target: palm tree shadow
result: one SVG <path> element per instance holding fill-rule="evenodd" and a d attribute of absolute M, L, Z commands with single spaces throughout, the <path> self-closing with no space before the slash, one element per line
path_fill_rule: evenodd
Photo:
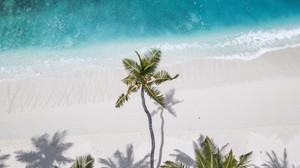
<path fill-rule="evenodd" d="M 149 154 L 147 155 L 142 159 L 134 163 L 134 156 L 133 145 L 131 144 L 129 145 L 127 145 L 126 154 L 125 156 L 122 152 L 121 152 L 118 150 L 114 153 L 112 157 L 106 159 L 102 158 L 99 158 L 98 162 L 106 166 L 101 168 L 149 168 L 149 166 L 150 162 L 148 161 L 150 156 Z"/>
<path fill-rule="evenodd" d="M 8 166 L 7 165 L 6 166 L 4 162 L 9 159 L 10 155 L 8 154 L 4 154 L 6 155 L 0 155 L 0 168 L 4 168 Z M 0 151 L 1 153 L 1 149 Z"/>
<path fill-rule="evenodd" d="M 300 168 L 300 165 L 289 165 L 289 163 L 287 157 L 288 157 L 287 152 L 285 147 L 283 154 L 283 158 L 278 158 L 277 154 L 272 150 L 269 154 L 269 152 L 266 152 L 266 154 L 268 157 L 269 161 L 264 162 L 261 166 L 265 168 Z M 255 168 L 259 168 L 259 166 L 253 165 Z"/>
<path fill-rule="evenodd" d="M 159 156 L 157 164 L 157 168 L 159 168 L 161 163 L 163 150 L 164 142 L 164 128 L 165 122 L 163 114 L 164 114 L 164 108 L 157 103 L 156 102 L 154 103 L 157 107 L 158 106 L 156 110 L 152 111 L 151 115 L 153 116 L 159 112 L 160 112 L 161 126 L 161 143 L 159 152 Z M 165 99 L 164 99 L 166 107 L 167 112 L 168 112 L 175 117 L 177 117 L 176 112 L 173 108 L 173 106 L 179 103 L 181 103 L 184 101 L 182 100 L 178 100 L 174 98 L 175 93 L 175 89 L 170 89 L 165 95 Z"/>
<path fill-rule="evenodd" d="M 64 152 L 68 150 L 69 148 L 73 146 L 73 144 L 69 142 L 65 143 L 63 142 L 65 137 L 66 137 L 67 133 L 66 131 L 61 132 L 57 131 L 53 136 L 51 139 L 48 134 L 43 134 L 43 135 L 39 137 L 35 137 L 31 138 L 32 143 L 35 149 L 36 150 L 28 151 L 16 151 L 16 157 L 17 161 L 27 164 L 25 168 L 53 168 L 55 164 L 62 165 L 70 162 L 74 160 L 63 156 Z"/>
<path fill-rule="evenodd" d="M 175 154 L 170 154 L 170 156 L 175 157 L 175 162 L 178 163 L 186 165 L 188 167 L 197 167 L 196 165 L 196 161 L 190 156 L 184 152 L 178 149 L 175 149 Z M 205 136 L 201 134 L 200 134 L 199 138 L 195 141 L 193 141 L 193 149 L 196 150 L 201 150 L 203 142 L 205 141 Z M 216 153 L 218 152 L 218 146 L 212 141 L 213 148 L 213 152 Z M 220 153 L 224 153 L 223 152 L 229 144 L 228 142 L 227 144 L 222 147 L 219 151 Z"/>

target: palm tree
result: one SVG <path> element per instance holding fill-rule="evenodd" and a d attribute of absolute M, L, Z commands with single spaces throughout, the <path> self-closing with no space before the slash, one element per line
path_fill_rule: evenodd
<path fill-rule="evenodd" d="M 175 161 L 178 163 L 182 163 L 186 166 L 188 167 L 192 167 L 197 168 L 196 161 L 193 157 L 190 156 L 184 152 L 178 149 L 175 149 L 176 154 L 171 154 L 169 155 L 175 157 Z M 193 141 L 193 150 L 201 150 L 202 148 L 202 146 L 205 141 L 205 136 L 201 134 L 200 133 L 199 139 L 198 137 L 197 141 Z M 213 148 L 213 153 L 216 154 L 219 150 L 221 155 L 223 152 L 229 144 L 228 143 L 225 145 L 220 148 L 222 149 L 219 149 L 217 145 L 211 140 Z"/>
<path fill-rule="evenodd" d="M 206 138 L 202 144 L 201 143 L 201 148 L 196 148 L 195 151 L 195 155 L 196 165 L 193 167 L 200 168 L 245 168 L 251 166 L 248 164 L 252 153 L 253 152 L 250 152 L 244 155 L 241 155 L 238 160 L 234 158 L 232 150 L 226 155 L 221 154 L 220 150 L 217 147 L 216 149 L 214 143 L 211 141 L 209 137 L 206 137 Z M 180 165 L 171 161 L 168 161 L 164 163 L 166 164 L 160 167 L 164 168 L 176 168 L 185 167 L 182 165 Z"/>
<path fill-rule="evenodd" d="M 4 163 L 5 160 L 9 159 L 10 155 L 8 154 L 4 154 L 6 155 L 0 155 L 0 168 L 4 168 L 7 167 Z M 1 150 L 0 149 L 0 151 L 1 151 Z"/>
<path fill-rule="evenodd" d="M 146 105 L 144 93 L 146 92 L 150 98 L 154 99 L 160 105 L 165 108 L 164 98 L 160 91 L 154 86 L 160 84 L 166 81 L 176 79 L 179 75 L 171 77 L 168 72 L 162 70 L 157 72 L 157 68 L 161 59 L 161 51 L 157 49 L 152 49 L 144 54 L 143 59 L 137 51 L 136 53 L 139 59 L 139 63 L 131 59 L 126 58 L 122 61 L 126 71 L 128 72 L 128 76 L 122 80 L 128 87 L 127 92 L 122 94 L 118 99 L 115 106 L 118 108 L 122 106 L 124 102 L 129 100 L 129 95 L 132 93 L 137 92 L 140 88 L 141 92 L 142 105 L 148 119 L 148 124 L 151 140 L 150 164 L 150 168 L 154 168 L 155 139 L 153 130 L 152 125 L 152 120 L 151 115 Z"/>
<path fill-rule="evenodd" d="M 64 143 L 63 141 L 67 133 L 68 132 L 64 131 L 62 132 L 56 132 L 51 139 L 48 134 L 45 134 L 40 137 L 31 139 L 32 143 L 36 149 L 35 151 L 20 151 L 14 152 L 18 155 L 16 155 L 16 159 L 19 161 L 27 164 L 26 168 L 53 168 L 55 162 L 59 164 L 64 164 L 68 163 L 72 161 L 73 160 L 62 155 L 67 150 L 72 146 L 72 143 Z"/>
<path fill-rule="evenodd" d="M 78 158 L 77 157 L 75 163 L 70 167 L 72 168 L 93 168 L 94 166 L 93 167 L 94 162 L 94 158 L 90 155 L 86 155 L 88 156 L 82 156 Z"/>
<path fill-rule="evenodd" d="M 149 158 L 149 155 L 147 155 L 142 159 L 139 161 L 135 163 L 134 162 L 134 158 L 133 145 L 131 144 L 127 146 L 126 155 L 125 155 L 121 152 L 118 150 L 114 153 L 112 158 L 105 159 L 101 158 L 99 160 L 100 163 L 106 166 L 104 167 L 101 168 L 148 168 L 149 166 L 149 162 L 145 161 Z"/>

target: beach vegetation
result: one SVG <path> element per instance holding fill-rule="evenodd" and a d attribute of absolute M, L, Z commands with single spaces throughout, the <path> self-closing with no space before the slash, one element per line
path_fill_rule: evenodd
<path fill-rule="evenodd" d="M 174 154 L 170 154 L 170 156 L 174 157 L 176 163 L 181 163 L 188 167 L 196 167 L 196 161 L 194 158 L 194 156 L 190 156 L 186 153 L 178 149 L 173 150 L 177 153 Z M 201 150 L 202 146 L 202 145 L 204 142 L 206 137 L 204 135 L 200 134 L 199 138 L 195 141 L 193 141 L 193 150 Z M 224 145 L 220 148 L 214 143 L 212 139 L 211 138 L 211 142 L 213 147 L 213 153 L 216 154 L 219 150 L 220 154 L 223 154 L 229 144 L 230 143 L 228 143 Z"/>
<path fill-rule="evenodd" d="M 180 168 L 185 167 L 204 168 L 243 168 L 250 167 L 249 163 L 251 158 L 252 152 L 239 156 L 239 160 L 234 157 L 232 150 L 227 154 L 223 155 L 217 147 L 216 149 L 212 141 L 209 137 L 206 137 L 204 141 L 201 145 L 201 148 L 196 148 L 194 152 L 195 152 L 195 161 L 196 161 L 194 166 L 185 166 L 181 164 L 183 163 L 177 163 L 170 161 L 165 162 L 161 167 L 162 168 Z"/>
<path fill-rule="evenodd" d="M 135 53 L 138 57 L 139 61 L 137 62 L 134 60 L 127 58 L 123 59 L 123 64 L 125 69 L 128 73 L 128 76 L 121 81 L 128 86 L 127 92 L 120 95 L 115 105 L 118 108 L 122 106 L 125 102 L 129 100 L 130 94 L 134 93 L 140 90 L 142 103 L 142 106 L 146 114 L 148 121 L 148 126 L 150 134 L 151 141 L 150 164 L 150 168 L 154 168 L 155 139 L 152 124 L 152 120 L 151 115 L 146 105 L 145 98 L 144 94 L 146 93 L 148 96 L 163 107 L 166 108 L 164 100 L 164 96 L 161 93 L 156 86 L 161 84 L 167 81 L 172 80 L 178 77 L 178 74 L 173 77 L 166 71 L 162 70 L 158 71 L 157 69 L 161 59 L 161 51 L 158 49 L 151 49 L 142 56 L 137 52 Z"/>
<path fill-rule="evenodd" d="M 94 158 L 90 155 L 85 155 L 87 156 L 83 156 L 77 157 L 75 161 L 71 167 L 72 168 L 93 168 L 94 166 Z"/>
<path fill-rule="evenodd" d="M 147 155 L 142 159 L 136 162 L 134 162 L 134 154 L 133 145 L 131 144 L 129 145 L 128 145 L 126 150 L 126 154 L 124 154 L 118 150 L 114 153 L 112 157 L 106 159 L 102 158 L 99 159 L 99 162 L 106 166 L 100 167 L 103 168 L 149 168 L 149 163 L 148 158 L 149 160 L 149 155 Z"/>

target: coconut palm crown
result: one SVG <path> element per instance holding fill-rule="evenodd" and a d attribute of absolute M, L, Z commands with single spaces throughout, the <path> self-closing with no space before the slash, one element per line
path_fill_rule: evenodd
<path fill-rule="evenodd" d="M 165 107 L 164 98 L 160 91 L 152 85 L 158 85 L 166 81 L 175 79 L 179 76 L 178 74 L 173 77 L 170 76 L 169 73 L 163 70 L 157 71 L 157 68 L 161 59 L 161 51 L 158 49 L 153 49 L 145 53 L 143 59 L 140 54 L 136 50 L 136 53 L 139 59 L 139 63 L 131 59 L 126 58 L 122 60 L 125 70 L 130 74 L 121 81 L 126 84 L 128 88 L 127 92 L 122 94 L 118 99 L 116 103 L 116 107 L 121 107 L 124 103 L 124 102 L 129 100 L 129 94 L 136 92 L 141 88 L 149 95 L 149 97 L 153 99 L 163 107 Z"/>

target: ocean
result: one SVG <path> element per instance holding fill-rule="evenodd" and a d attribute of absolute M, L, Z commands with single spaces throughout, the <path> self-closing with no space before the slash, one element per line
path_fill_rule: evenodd
<path fill-rule="evenodd" d="M 125 57 L 135 58 L 134 50 L 143 52 L 151 48 L 160 48 L 163 53 L 164 64 L 176 63 L 199 57 L 208 57 L 220 59 L 243 59 L 247 60 L 255 58 L 269 51 L 300 45 L 300 1 L 294 0 L 150 0 L 78 0 L 74 1 L 64 0 L 0 0 L 0 80 L 17 76 L 45 74 L 55 72 L 70 71 L 86 67 L 121 67 L 121 59 Z"/>

